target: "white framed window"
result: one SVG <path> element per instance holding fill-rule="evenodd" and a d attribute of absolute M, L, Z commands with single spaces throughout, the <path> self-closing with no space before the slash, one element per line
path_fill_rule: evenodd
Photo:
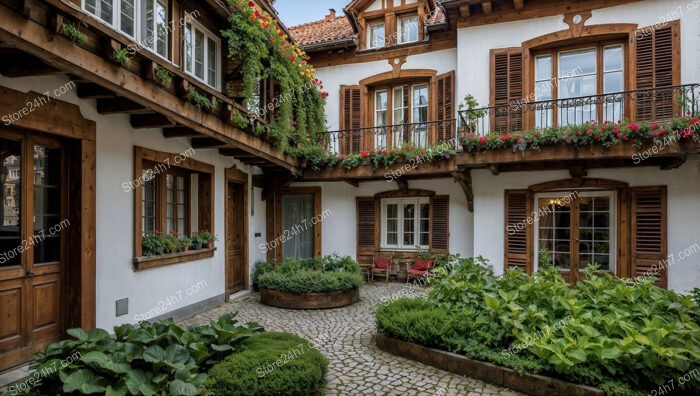
<path fill-rule="evenodd" d="M 412 138 L 413 144 L 423 147 L 427 145 L 427 129 L 428 115 L 429 93 L 428 84 L 412 85 L 412 95 L 413 101 L 412 112 L 413 116 L 412 119 L 414 124 L 414 129 Z"/>
<path fill-rule="evenodd" d="M 375 22 L 369 24 L 368 33 L 368 48 L 380 48 L 385 46 L 385 22 Z"/>
<path fill-rule="evenodd" d="M 210 32 L 198 24 L 192 22 L 185 25 L 185 71 L 197 79 L 214 88 L 219 88 L 220 65 L 219 63 L 221 47 L 220 40 Z"/>
<path fill-rule="evenodd" d="M 385 249 L 404 250 L 414 250 L 418 247 L 425 249 L 429 248 L 430 228 L 430 197 L 418 197 L 416 198 L 387 198 L 381 200 L 381 248 Z"/>
<path fill-rule="evenodd" d="M 387 129 L 383 127 L 388 125 L 388 92 L 385 90 L 375 91 L 375 136 L 374 147 L 379 148 L 385 148 L 387 144 Z"/>
<path fill-rule="evenodd" d="M 164 0 L 85 0 L 83 4 L 84 10 L 126 35 L 134 39 L 139 47 L 147 48 L 158 55 L 167 59 L 168 55 L 168 40 L 170 29 L 168 18 L 168 2 Z"/>
<path fill-rule="evenodd" d="M 417 42 L 419 38 L 419 22 L 418 15 L 414 14 L 408 14 L 400 17 L 398 27 L 398 43 L 401 44 L 415 42 Z"/>

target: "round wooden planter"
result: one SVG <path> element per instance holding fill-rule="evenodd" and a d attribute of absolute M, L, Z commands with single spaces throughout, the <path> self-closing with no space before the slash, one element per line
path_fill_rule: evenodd
<path fill-rule="evenodd" d="M 279 308 L 303 310 L 336 308 L 346 306 L 354 303 L 359 300 L 359 288 L 354 288 L 342 291 L 337 291 L 325 293 L 316 293 L 296 294 L 262 288 L 260 291 L 261 303 Z"/>

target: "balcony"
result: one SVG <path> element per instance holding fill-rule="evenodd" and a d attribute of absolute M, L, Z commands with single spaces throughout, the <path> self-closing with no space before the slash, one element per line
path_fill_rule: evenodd
<path fill-rule="evenodd" d="M 332 152 L 343 154 L 359 153 L 363 151 L 371 151 L 376 149 L 385 150 L 397 149 L 405 146 L 424 147 L 444 143 L 451 145 L 452 149 L 457 149 L 459 145 L 457 139 L 458 122 L 455 118 L 450 120 L 380 126 L 323 132 L 321 136 L 321 143 Z"/>
<path fill-rule="evenodd" d="M 459 116 L 462 134 L 471 134 L 482 136 L 492 133 L 502 134 L 533 129 L 543 129 L 557 126 L 576 125 L 591 121 L 602 122 L 616 122 L 627 119 L 631 122 L 660 122 L 691 113 L 700 114 L 700 84 L 688 84 L 690 85 L 674 86 L 619 92 L 613 93 L 526 103 L 516 102 L 460 111 Z"/>

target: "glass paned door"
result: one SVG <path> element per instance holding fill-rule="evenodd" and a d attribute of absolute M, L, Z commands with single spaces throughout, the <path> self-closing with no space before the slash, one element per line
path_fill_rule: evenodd
<path fill-rule="evenodd" d="M 601 271 L 615 272 L 615 196 L 613 192 L 575 192 L 563 194 L 559 193 L 539 195 L 536 200 L 538 207 L 536 255 L 535 262 L 539 264 L 549 260 L 568 282 L 575 284 L 580 278 L 580 272 L 590 265 L 597 264 Z"/>
<path fill-rule="evenodd" d="M 20 221 L 21 214 L 20 210 L 22 183 L 20 178 L 22 157 L 20 142 L 7 139 L 0 139 L 0 179 L 2 182 L 2 207 L 0 211 L 0 251 L 4 253 L 0 258 L 0 267 L 8 267 L 20 265 L 20 255 L 6 252 L 14 252 L 17 246 L 21 246 Z"/>
<path fill-rule="evenodd" d="M 314 194 L 300 194 L 298 195 L 282 195 L 281 199 L 282 221 L 282 228 L 280 238 L 282 242 L 282 247 L 283 259 L 290 257 L 298 258 L 313 257 L 314 253 L 314 226 L 312 222 L 314 207 Z"/>

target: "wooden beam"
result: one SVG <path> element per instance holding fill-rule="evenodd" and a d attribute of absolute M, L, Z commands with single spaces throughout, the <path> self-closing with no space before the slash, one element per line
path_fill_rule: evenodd
<path fill-rule="evenodd" d="M 587 176 L 587 169 L 582 165 L 573 165 L 569 170 L 570 176 L 573 178 L 582 178 L 586 176 Z"/>
<path fill-rule="evenodd" d="M 358 188 L 360 184 L 361 183 L 357 180 L 353 180 L 349 179 L 348 180 L 344 180 L 346 183 L 356 188 Z"/>
<path fill-rule="evenodd" d="M 61 71 L 48 65 L 35 57 L 24 54 L 26 55 L 12 56 L 3 56 L 0 62 L 0 74 L 7 77 L 13 78 L 61 74 Z"/>
<path fill-rule="evenodd" d="M 191 138 L 192 146 L 194 149 L 201 148 L 212 148 L 221 146 L 225 146 L 227 143 L 217 139 L 213 138 L 205 137 L 200 138 Z"/>
<path fill-rule="evenodd" d="M 265 174 L 263 185 L 262 200 L 266 201 L 270 197 L 274 196 L 275 192 L 281 189 L 286 187 L 293 181 L 298 177 L 292 173 L 286 172 L 270 172 Z"/>
<path fill-rule="evenodd" d="M 455 182 L 459 184 L 465 194 L 467 201 L 467 206 L 469 211 L 473 213 L 474 209 L 473 203 L 474 201 L 471 173 L 471 169 L 467 169 L 457 172 L 451 172 Z"/>
<path fill-rule="evenodd" d="M 671 157 L 667 159 L 664 159 L 664 160 L 660 166 L 661 171 L 662 170 L 671 170 L 679 168 L 682 165 L 687 161 L 687 154 L 684 154 L 677 157 Z"/>
<path fill-rule="evenodd" d="M 131 126 L 136 129 L 157 128 L 162 128 L 175 126 L 175 122 L 171 120 L 167 117 L 157 113 L 150 113 L 148 114 L 137 114 L 131 115 L 130 120 Z"/>
<path fill-rule="evenodd" d="M 407 180 L 403 178 L 396 178 L 395 181 L 397 182 L 399 189 L 399 191 L 403 194 L 407 194 L 409 189 L 408 180 Z"/>
<path fill-rule="evenodd" d="M 470 8 L 468 4 L 459 7 L 460 16 L 464 18 L 469 17 L 470 15 Z"/>
<path fill-rule="evenodd" d="M 174 126 L 172 127 L 167 127 L 163 129 L 163 136 L 166 138 L 191 137 L 197 137 L 202 135 L 190 128 L 182 126 Z"/>
<path fill-rule="evenodd" d="M 486 15 L 490 15 L 492 12 L 492 2 L 490 1 L 484 1 L 482 4 L 483 13 Z"/>
<path fill-rule="evenodd" d="M 77 83 L 77 96 L 82 99 L 106 99 L 115 98 L 116 95 L 111 91 L 99 85 L 91 83 Z"/>
<path fill-rule="evenodd" d="M 147 109 L 142 105 L 125 98 L 115 98 L 113 99 L 97 99 L 97 109 L 98 113 L 103 114 L 117 114 L 130 113 L 141 112 Z"/>
<path fill-rule="evenodd" d="M 513 5 L 516 10 L 520 10 L 524 8 L 524 0 L 513 0 Z"/>
<path fill-rule="evenodd" d="M 108 61 L 99 55 L 81 47 L 76 47 L 71 41 L 56 35 L 35 21 L 26 19 L 19 13 L 4 5 L 0 5 L 0 41 L 10 44 L 20 50 L 43 60 L 50 66 L 77 77 L 103 86 L 120 96 L 138 103 L 170 118 L 181 125 L 189 127 L 203 134 L 225 140 L 230 146 L 243 148 L 298 175 L 302 172 L 298 160 L 276 148 L 273 144 L 236 128 L 227 121 L 211 115 L 204 114 L 192 104 L 184 101 L 156 84 L 145 81 L 142 77 Z M 93 29 L 103 35 L 119 36 L 115 31 L 94 21 L 74 5 L 60 0 L 46 0 L 46 2 L 68 16 L 87 23 Z M 138 56 L 147 57 L 152 56 L 143 50 Z"/>

